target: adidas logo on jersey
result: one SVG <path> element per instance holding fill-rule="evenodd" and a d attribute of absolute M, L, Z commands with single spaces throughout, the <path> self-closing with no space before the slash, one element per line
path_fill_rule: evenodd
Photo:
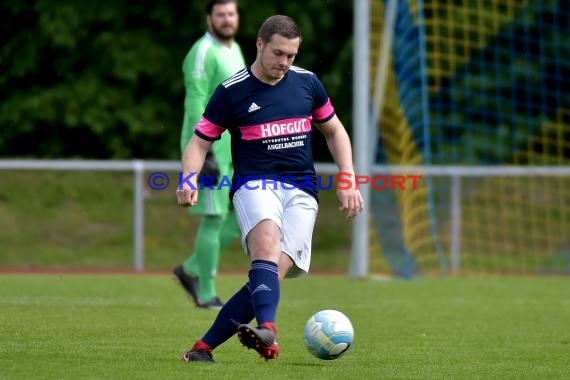
<path fill-rule="evenodd" d="M 248 110 L 249 113 L 256 111 L 262 108 L 260 107 L 254 102 L 250 105 L 250 106 Z"/>

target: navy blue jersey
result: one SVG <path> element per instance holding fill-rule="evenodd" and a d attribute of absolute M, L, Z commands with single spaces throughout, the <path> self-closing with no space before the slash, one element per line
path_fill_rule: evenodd
<path fill-rule="evenodd" d="M 266 84 L 255 77 L 249 68 L 241 70 L 219 85 L 210 99 L 204 113 L 195 130 L 195 134 L 204 139 L 211 141 L 218 140 L 223 132 L 228 130 L 231 135 L 232 158 L 234 167 L 231 195 L 249 179 L 271 179 L 293 184 L 317 198 L 317 184 L 312 154 L 311 137 L 312 127 L 311 122 L 325 122 L 334 116 L 334 109 L 323 85 L 314 73 L 292 65 L 283 78 L 275 85 Z"/>

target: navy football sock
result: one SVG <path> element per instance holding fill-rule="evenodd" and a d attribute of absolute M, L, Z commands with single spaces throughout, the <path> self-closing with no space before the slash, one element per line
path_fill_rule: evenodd
<path fill-rule="evenodd" d="M 219 312 L 213 324 L 203 337 L 202 340 L 206 343 L 213 349 L 232 337 L 236 333 L 238 325 L 249 323 L 255 316 L 250 292 L 248 288 L 248 284 L 246 284 L 228 300 Z"/>
<path fill-rule="evenodd" d="M 280 286 L 278 276 L 278 265 L 272 262 L 264 260 L 253 260 L 251 266 L 249 273 L 249 287 L 253 304 L 253 307 L 258 324 L 260 325 L 266 322 L 275 322 L 277 308 L 279 303 L 280 295 Z"/>

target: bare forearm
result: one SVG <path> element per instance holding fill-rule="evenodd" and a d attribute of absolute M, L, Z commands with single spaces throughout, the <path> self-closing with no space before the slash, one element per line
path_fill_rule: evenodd
<path fill-rule="evenodd" d="M 351 144 L 349 136 L 344 128 L 336 128 L 331 134 L 327 136 L 327 144 L 333 158 L 339 169 L 339 172 L 345 172 L 354 174 Z"/>
<path fill-rule="evenodd" d="M 192 173 L 198 173 L 202 168 L 206 154 L 212 143 L 193 135 L 189 142 L 186 146 L 182 156 L 182 169 L 185 177 Z"/>
<path fill-rule="evenodd" d="M 344 127 L 336 115 L 332 119 L 319 126 L 326 139 L 328 147 L 338 167 L 340 172 L 348 173 L 354 175 L 354 170 L 352 156 L 352 151 L 350 139 Z M 337 188 L 337 194 L 340 204 L 339 209 L 345 213 L 348 219 L 352 219 L 362 211 L 364 206 L 364 202 L 362 197 L 356 186 L 351 186 L 343 189 Z"/>
<path fill-rule="evenodd" d="M 182 165 L 183 175 L 179 184 L 176 192 L 178 204 L 185 207 L 190 206 L 195 206 L 198 200 L 197 181 L 198 174 L 202 167 L 207 152 L 212 143 L 201 138 L 194 134 L 185 148 L 182 157 Z"/>

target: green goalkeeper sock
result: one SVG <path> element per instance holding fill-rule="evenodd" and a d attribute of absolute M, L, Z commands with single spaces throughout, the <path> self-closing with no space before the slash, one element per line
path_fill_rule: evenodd
<path fill-rule="evenodd" d="M 205 215 L 201 217 L 200 225 L 195 240 L 194 251 L 191 257 L 186 260 L 183 265 L 186 273 L 199 277 L 199 301 L 206 302 L 216 297 L 217 293 L 215 283 L 220 252 L 220 235 L 223 224 L 224 226 L 225 215 L 221 215 L 207 216 Z"/>

